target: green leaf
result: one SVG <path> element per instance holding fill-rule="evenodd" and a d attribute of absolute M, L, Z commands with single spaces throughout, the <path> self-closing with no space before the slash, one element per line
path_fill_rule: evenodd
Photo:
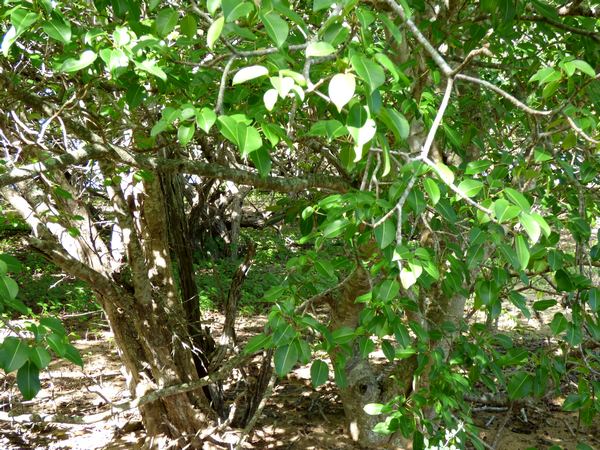
<path fill-rule="evenodd" d="M 480 280 L 476 285 L 475 291 L 478 299 L 480 300 L 482 305 L 490 305 L 498 299 L 499 291 L 497 284 L 492 280 Z"/>
<path fill-rule="evenodd" d="M 31 400 L 40 391 L 41 387 L 39 376 L 39 370 L 36 365 L 30 362 L 26 362 L 19 370 L 17 374 L 17 384 L 22 395 L 25 400 Z"/>
<path fill-rule="evenodd" d="M 18 35 L 15 27 L 11 26 L 4 36 L 2 41 L 1 48 L 2 53 L 4 57 L 8 57 L 8 54 L 11 46 L 17 41 Z"/>
<path fill-rule="evenodd" d="M 437 162 L 439 163 L 436 163 L 435 168 L 436 173 L 444 183 L 448 184 L 452 184 L 454 181 L 454 174 L 450 168 L 441 162 Z"/>
<path fill-rule="evenodd" d="M 399 142 L 408 138 L 410 131 L 410 126 L 408 121 L 405 116 L 393 108 L 382 108 L 380 114 L 380 118 L 392 132 L 398 142 Z"/>
<path fill-rule="evenodd" d="M 437 204 L 440 198 L 440 190 L 437 184 L 433 179 L 429 178 L 425 178 L 423 182 L 425 190 L 427 193 L 431 201 L 431 203 L 434 207 Z"/>
<path fill-rule="evenodd" d="M 0 254 L 0 261 L 4 262 L 6 264 L 6 268 L 8 272 L 16 273 L 20 272 L 22 268 L 22 264 L 21 263 L 18 259 L 11 255 L 7 254 Z"/>
<path fill-rule="evenodd" d="M 221 5 L 221 0 L 207 0 L 206 2 L 208 11 L 211 15 L 215 15 L 214 14 Z"/>
<path fill-rule="evenodd" d="M 127 104 L 132 108 L 137 108 L 143 101 L 146 95 L 146 90 L 141 84 L 137 83 L 132 83 L 127 86 L 126 97 Z"/>
<path fill-rule="evenodd" d="M 257 129 L 252 126 L 248 126 L 243 123 L 239 122 L 237 125 L 237 143 L 241 152 L 242 157 L 247 157 L 250 153 L 259 149 L 262 145 L 262 139 Z"/>
<path fill-rule="evenodd" d="M 78 71 L 83 69 L 89 66 L 97 59 L 97 55 L 94 51 L 90 50 L 86 50 L 81 53 L 80 57 L 76 59 L 74 58 L 70 58 L 63 62 L 61 66 L 60 71 L 70 73 Z"/>
<path fill-rule="evenodd" d="M 366 405 L 363 408 L 364 412 L 369 415 L 378 415 L 383 413 L 385 406 L 386 405 L 374 403 L 371 403 Z"/>
<path fill-rule="evenodd" d="M 171 8 L 165 8 L 158 12 L 155 21 L 155 29 L 157 33 L 160 37 L 164 37 L 171 33 L 175 27 L 177 23 L 179 15 L 177 11 Z"/>
<path fill-rule="evenodd" d="M 333 342 L 337 345 L 345 344 L 351 342 L 354 338 L 355 334 L 353 329 L 347 326 L 342 327 L 337 329 L 332 332 L 332 336 Z"/>
<path fill-rule="evenodd" d="M 337 219 L 327 224 L 323 231 L 323 236 L 326 238 L 334 238 L 342 234 L 349 225 L 351 223 L 347 219 L 341 218 L 343 219 Z"/>
<path fill-rule="evenodd" d="M 63 17 L 57 15 L 53 15 L 54 16 L 50 21 L 46 21 L 42 27 L 45 33 L 50 37 L 64 44 L 68 44 L 71 40 L 71 36 L 72 36 L 70 23 L 66 21 Z"/>
<path fill-rule="evenodd" d="M 408 289 L 415 284 L 422 272 L 422 266 L 415 264 L 410 264 L 409 262 L 409 267 L 403 267 L 400 273 L 400 280 L 402 285 L 404 289 Z"/>
<path fill-rule="evenodd" d="M 536 244 L 539 239 L 541 233 L 541 229 L 539 223 L 530 215 L 526 213 L 521 213 L 519 217 L 519 221 L 529 236 L 532 244 Z"/>
<path fill-rule="evenodd" d="M 529 214 L 538 224 L 542 233 L 545 237 L 549 237 L 551 233 L 551 229 L 546 221 L 540 214 L 536 213 L 532 213 L 530 214 Z"/>
<path fill-rule="evenodd" d="M 545 299 L 538 301 L 534 302 L 533 307 L 534 310 L 539 311 L 544 311 L 556 305 L 557 301 L 553 299 Z"/>
<path fill-rule="evenodd" d="M 181 20 L 180 25 L 181 32 L 187 37 L 191 39 L 195 37 L 197 33 L 198 26 L 196 21 L 193 15 L 188 14 Z"/>
<path fill-rule="evenodd" d="M 399 283 L 395 280 L 385 280 L 380 286 L 377 292 L 377 300 L 384 302 L 389 302 L 396 298 L 399 292 L 400 288 Z"/>
<path fill-rule="evenodd" d="M 261 14 L 261 19 L 267 33 L 271 40 L 275 43 L 277 47 L 281 47 L 285 42 L 288 36 L 289 31 L 289 27 L 286 21 L 282 19 L 279 15 L 273 12 L 270 12 L 265 14 Z"/>
<path fill-rule="evenodd" d="M 196 112 L 196 123 L 200 129 L 202 129 L 205 133 L 209 133 L 210 130 L 216 121 L 217 117 L 213 109 L 207 107 L 203 107 L 200 111 Z"/>
<path fill-rule="evenodd" d="M 521 270 L 525 270 L 529 264 L 530 254 L 529 249 L 525 240 L 522 235 L 518 235 L 515 239 L 515 246 L 518 260 L 519 260 Z"/>
<path fill-rule="evenodd" d="M 39 325 L 48 329 L 61 336 L 66 336 L 66 331 L 61 321 L 54 317 L 44 317 L 39 320 Z"/>
<path fill-rule="evenodd" d="M 555 280 L 557 287 L 559 291 L 563 291 L 570 292 L 575 290 L 575 287 L 572 281 L 571 277 L 569 273 L 563 269 L 560 269 L 555 272 Z"/>
<path fill-rule="evenodd" d="M 269 347 L 271 343 L 271 336 L 266 335 L 262 333 L 252 337 L 248 342 L 244 348 L 243 353 L 249 355 L 254 353 L 260 350 L 265 349 Z"/>
<path fill-rule="evenodd" d="M 224 137 L 234 144 L 238 146 L 237 127 L 238 123 L 233 117 L 223 115 L 218 117 L 217 122 L 219 130 Z"/>
<path fill-rule="evenodd" d="M 40 18 L 40 14 L 32 12 L 28 10 L 22 8 L 18 8 L 13 10 L 11 14 L 11 22 L 16 30 L 16 34 L 20 35 L 30 27 Z"/>
<path fill-rule="evenodd" d="M 52 333 L 46 336 L 46 341 L 51 349 L 55 352 L 58 356 L 63 357 L 65 356 L 66 348 L 64 341 L 64 336 L 61 336 L 55 333 Z"/>
<path fill-rule="evenodd" d="M 83 367 L 84 363 L 79 352 L 74 346 L 70 344 L 66 344 L 65 347 L 65 352 L 64 357 L 71 362 L 76 365 Z"/>
<path fill-rule="evenodd" d="M 588 303 L 592 311 L 596 313 L 600 311 L 600 288 L 599 288 L 594 287 L 589 289 L 588 294 Z"/>
<path fill-rule="evenodd" d="M 328 138 L 328 141 L 331 141 L 348 133 L 348 131 L 343 124 L 336 120 L 321 120 L 312 125 L 307 135 L 314 136 L 323 136 Z"/>
<path fill-rule="evenodd" d="M 285 376 L 293 367 L 298 360 L 298 351 L 297 346 L 293 343 L 277 348 L 274 357 L 275 372 L 281 377 Z"/>
<path fill-rule="evenodd" d="M 375 238 L 380 248 L 383 249 L 390 245 L 395 239 L 396 235 L 396 225 L 392 219 L 388 219 L 379 226 L 375 228 L 374 232 Z"/>
<path fill-rule="evenodd" d="M 596 76 L 595 72 L 591 65 L 586 62 L 582 60 L 576 60 L 578 59 L 568 62 L 575 67 L 581 72 L 586 74 L 593 78 Z"/>
<path fill-rule="evenodd" d="M 272 164 L 271 158 L 268 150 L 262 147 L 254 151 L 249 154 L 250 159 L 254 164 L 258 171 L 261 177 L 265 177 L 269 174 L 271 170 Z"/>
<path fill-rule="evenodd" d="M 581 408 L 583 402 L 582 401 L 580 395 L 576 394 L 570 394 L 565 400 L 562 407 L 563 411 L 574 411 Z"/>
<path fill-rule="evenodd" d="M 235 85 L 243 83 L 246 81 L 257 78 L 263 76 L 268 75 L 269 71 L 266 67 L 259 65 L 254 65 L 240 69 L 234 76 L 232 81 L 232 85 Z"/>
<path fill-rule="evenodd" d="M 44 348 L 38 345 L 29 349 L 29 360 L 33 362 L 40 370 L 46 368 L 51 361 L 51 357 L 48 351 Z"/>
<path fill-rule="evenodd" d="M 523 371 L 519 371 L 512 376 L 507 386 L 509 398 L 512 400 L 520 399 L 525 397 L 529 395 L 532 391 L 533 385 L 533 379 L 531 375 Z"/>
<path fill-rule="evenodd" d="M 224 18 L 225 17 L 221 16 L 214 21 L 210 26 L 207 32 L 207 45 L 209 49 L 213 49 L 215 44 L 219 38 L 222 32 L 224 24 Z"/>
<path fill-rule="evenodd" d="M 0 277 L 0 299 L 4 299 L 9 300 L 15 299 L 18 293 L 19 289 L 17 283 L 11 278 L 2 274 Z"/>
<path fill-rule="evenodd" d="M 222 8 L 225 19 L 228 23 L 234 22 L 239 19 L 246 16 L 255 9 L 252 3 L 246 1 L 234 0 L 222 0 Z"/>
<path fill-rule="evenodd" d="M 314 0 L 313 3 L 313 11 L 316 12 L 323 9 L 327 9 L 336 1 L 334 0 Z"/>
<path fill-rule="evenodd" d="M 467 197 L 473 197 L 477 195 L 481 191 L 483 187 L 483 183 L 480 181 L 472 179 L 465 179 L 458 185 L 458 189 Z"/>
<path fill-rule="evenodd" d="M 310 373 L 311 373 L 311 379 L 313 387 L 317 387 L 323 384 L 328 380 L 329 372 L 329 368 L 327 364 L 323 361 L 319 359 L 312 362 Z"/>
<path fill-rule="evenodd" d="M 157 65 L 157 61 L 153 59 L 147 59 L 141 62 L 133 61 L 138 69 L 150 74 L 165 81 L 167 80 L 167 76 L 165 72 Z"/>
<path fill-rule="evenodd" d="M 177 137 L 179 142 L 182 146 L 186 146 L 192 139 L 195 133 L 195 123 L 193 122 L 189 124 L 183 123 L 179 125 L 178 130 Z"/>
<path fill-rule="evenodd" d="M 352 66 L 360 78 L 369 85 L 369 93 L 371 93 L 385 82 L 385 75 L 382 67 L 373 61 L 360 54 L 356 54 L 351 59 Z"/>
<path fill-rule="evenodd" d="M 521 212 L 521 208 L 513 205 L 510 205 L 508 201 L 504 199 L 497 199 L 493 205 L 493 209 L 497 219 L 501 223 L 503 223 L 511 220 L 518 216 Z"/>
<path fill-rule="evenodd" d="M 330 43 L 326 42 L 311 42 L 306 49 L 306 57 L 320 57 L 327 56 L 335 52 L 334 47 Z"/>
<path fill-rule="evenodd" d="M 336 107 L 339 113 L 342 109 L 351 99 L 354 95 L 356 84 L 354 75 L 350 74 L 337 74 L 332 77 L 328 89 L 328 94 L 331 101 Z"/>
<path fill-rule="evenodd" d="M 395 358 L 395 350 L 392 344 L 387 340 L 383 340 L 382 343 L 382 350 L 387 359 L 391 362 L 393 362 Z"/>
<path fill-rule="evenodd" d="M 503 192 L 506 197 L 513 203 L 521 208 L 521 210 L 527 213 L 530 212 L 531 207 L 528 201 L 524 195 L 514 189 L 510 188 L 505 188 Z"/>
<path fill-rule="evenodd" d="M 565 317 L 562 313 L 555 313 L 554 317 L 550 324 L 550 327 L 554 335 L 558 335 L 567 329 L 568 323 L 567 319 Z"/>
<path fill-rule="evenodd" d="M 0 347 L 0 367 L 2 367 L 7 374 L 18 369 L 24 365 L 29 358 L 29 349 L 25 341 L 14 337 L 6 337 Z"/>

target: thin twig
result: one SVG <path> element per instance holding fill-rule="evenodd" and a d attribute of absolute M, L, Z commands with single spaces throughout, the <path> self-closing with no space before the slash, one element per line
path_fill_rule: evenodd
<path fill-rule="evenodd" d="M 540 110 L 534 109 L 528 106 L 507 92 L 495 85 L 485 80 L 478 78 L 462 74 L 457 74 L 455 79 L 460 79 L 484 86 L 510 101 L 513 105 L 526 112 L 530 114 L 534 115 L 549 116 L 555 112 L 551 110 Z"/>

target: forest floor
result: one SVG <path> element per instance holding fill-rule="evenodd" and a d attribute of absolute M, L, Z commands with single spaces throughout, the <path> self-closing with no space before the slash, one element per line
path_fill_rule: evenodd
<path fill-rule="evenodd" d="M 62 360 L 54 361 L 42 378 L 42 391 L 33 401 L 20 403 L 13 374 L 4 378 L 0 392 L 0 410 L 24 413 L 84 415 L 107 411 L 110 407 L 108 403 L 127 400 L 129 395 L 121 372 L 117 353 L 107 326 L 98 313 L 80 318 L 67 319 L 66 325 L 81 338 L 74 341 L 86 362 L 83 370 Z M 278 383 L 255 429 L 244 448 L 253 449 L 300 449 L 347 450 L 356 448 L 345 432 L 343 409 L 332 382 L 314 390 L 310 383 L 309 365 L 298 368 Z M 481 430 L 481 437 L 497 450 L 547 449 L 553 446 L 575 450 L 578 443 L 584 441 L 600 450 L 600 425 L 598 421 L 588 428 L 579 427 L 577 414 L 561 412 L 562 398 L 547 398 L 542 401 L 526 401 L 513 406 L 511 410 L 497 402 L 480 399 L 473 403 L 475 421 Z M 93 425 L 23 424 L 0 422 L 0 448 L 8 450 L 46 449 L 51 450 L 137 449 L 143 436 L 139 415 L 134 409 Z M 254 317 L 250 320 L 242 317 L 239 322 L 239 335 L 241 339 L 258 331 L 264 325 Z M 219 328 L 221 316 L 211 313 L 208 319 Z M 539 340 L 530 339 L 531 346 L 541 345 Z"/>

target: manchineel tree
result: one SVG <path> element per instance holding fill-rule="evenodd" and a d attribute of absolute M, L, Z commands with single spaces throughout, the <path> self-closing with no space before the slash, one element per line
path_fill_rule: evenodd
<path fill-rule="evenodd" d="M 578 412 L 584 425 L 600 412 L 600 362 L 597 351 L 600 334 L 599 246 L 594 231 L 599 215 L 600 7 L 593 1 L 504 0 L 427 2 L 420 0 L 316 0 L 312 2 L 209 0 L 205 3 L 150 0 L 38 1 L 4 0 L 1 7 L 0 91 L 1 195 L 31 228 L 30 245 L 67 273 L 89 282 L 111 325 L 133 400 L 114 408 L 140 407 L 149 448 L 203 444 L 231 426 L 243 430 L 232 444 L 241 447 L 275 381 L 298 365 L 310 363 L 314 386 L 335 378 L 352 437 L 366 448 L 423 448 L 431 444 L 484 447 L 473 424 L 465 394 L 476 388 L 506 393 L 511 402 L 560 390 L 566 376 L 579 386 L 565 398 L 563 409 Z M 239 351 L 235 339 L 236 290 L 228 299 L 227 336 L 213 336 L 199 309 L 192 254 L 217 239 L 233 256 L 237 255 L 243 200 L 249 190 L 286 193 L 278 212 L 299 227 L 301 248 L 288 265 L 287 281 L 265 293 L 273 304 L 266 328 Z M 15 372 L 24 398 L 32 398 L 40 388 L 39 374 L 53 355 L 82 363 L 57 320 L 45 317 L 0 345 L 0 368 Z M 525 317 L 555 307 L 550 326 L 556 344 L 531 352 L 493 326 L 510 303 Z M 233 408 L 220 382 L 236 367 L 246 367 L 256 352 L 262 352 L 261 368 L 240 405 Z M 2 311 L 27 312 L 10 277 L 16 262 L 5 256 L 0 263 Z M 328 314 L 315 314 L 327 305 Z"/>

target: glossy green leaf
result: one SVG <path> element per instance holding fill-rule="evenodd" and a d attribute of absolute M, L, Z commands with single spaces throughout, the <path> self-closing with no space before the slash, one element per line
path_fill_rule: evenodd
<path fill-rule="evenodd" d="M 83 367 L 84 363 L 79 352 L 74 346 L 70 344 L 66 344 L 65 346 L 65 350 L 64 357 L 71 362 L 76 365 L 80 367 Z"/>
<path fill-rule="evenodd" d="M 515 246 L 517 257 L 519 261 L 521 270 L 525 270 L 529 264 L 530 256 L 530 252 L 526 242 L 522 235 L 518 235 L 515 239 Z"/>
<path fill-rule="evenodd" d="M 180 28 L 182 33 L 187 37 L 191 39 L 195 37 L 197 33 L 198 28 L 196 20 L 193 15 L 188 14 L 180 21 Z"/>
<path fill-rule="evenodd" d="M 203 107 L 200 111 L 196 112 L 196 123 L 200 129 L 202 129 L 205 133 L 209 133 L 210 130 L 216 121 L 217 117 L 213 109 L 207 107 Z"/>
<path fill-rule="evenodd" d="M 207 44 L 208 48 L 212 50 L 215 44 L 218 40 L 221 35 L 223 29 L 224 23 L 224 18 L 225 17 L 221 16 L 214 21 L 210 26 L 207 32 Z"/>
<path fill-rule="evenodd" d="M 61 66 L 60 71 L 64 72 L 71 73 L 81 70 L 89 66 L 97 59 L 97 55 L 94 51 L 90 50 L 86 50 L 81 53 L 80 57 L 76 59 L 72 58 L 67 59 Z"/>
<path fill-rule="evenodd" d="M 351 59 L 351 64 L 359 77 L 369 85 L 369 93 L 372 92 L 379 87 L 385 82 L 385 75 L 383 69 L 377 63 L 362 55 L 356 54 Z"/>
<path fill-rule="evenodd" d="M 17 35 L 21 34 L 29 28 L 40 18 L 40 14 L 31 11 L 23 8 L 18 7 L 12 11 L 11 16 L 11 22 L 16 30 Z"/>
<path fill-rule="evenodd" d="M 507 199 L 519 207 L 523 212 L 529 212 L 531 208 L 529 201 L 525 197 L 524 195 L 514 189 L 510 188 L 505 188 L 503 192 Z"/>
<path fill-rule="evenodd" d="M 17 283 L 11 278 L 5 275 L 0 275 L 0 299 L 10 300 L 15 299 L 18 294 L 19 289 Z"/>
<path fill-rule="evenodd" d="M 250 160 L 253 162 L 261 177 L 265 177 L 268 176 L 271 170 L 272 164 L 271 158 L 269 152 L 266 148 L 262 147 L 254 151 L 249 154 Z"/>
<path fill-rule="evenodd" d="M 458 185 L 458 189 L 467 197 L 473 197 L 477 195 L 481 191 L 483 187 L 483 183 L 481 181 L 472 179 L 465 179 Z"/>
<path fill-rule="evenodd" d="M 311 379 L 313 387 L 317 387 L 327 382 L 329 374 L 329 368 L 327 364 L 323 361 L 319 359 L 312 362 L 310 373 L 311 375 Z"/>
<path fill-rule="evenodd" d="M 249 340 L 244 348 L 243 353 L 247 355 L 252 354 L 260 350 L 266 349 L 270 346 L 271 342 L 271 336 L 266 335 L 262 333 L 257 335 L 256 335 L 249 339 Z"/>
<path fill-rule="evenodd" d="M 427 193 L 431 201 L 431 203 L 434 207 L 437 204 L 440 198 L 440 190 L 437 184 L 433 179 L 429 178 L 425 178 L 423 182 L 425 190 Z"/>
<path fill-rule="evenodd" d="M 519 217 L 519 221 L 529 236 L 530 240 L 534 245 L 539 240 L 541 233 L 541 228 L 538 222 L 530 215 L 526 213 L 521 213 Z"/>
<path fill-rule="evenodd" d="M 189 124 L 185 123 L 179 125 L 177 135 L 178 141 L 182 146 L 186 146 L 192 139 L 195 133 L 195 123 L 193 122 Z"/>
<path fill-rule="evenodd" d="M 297 346 L 292 343 L 278 348 L 274 355 L 274 360 L 275 370 L 277 374 L 281 377 L 285 376 L 294 366 L 298 361 L 298 351 Z"/>
<path fill-rule="evenodd" d="M 255 9 L 253 3 L 247 1 L 233 0 L 222 0 L 222 8 L 225 19 L 228 23 L 234 22 L 239 19 L 245 17 Z"/>
<path fill-rule="evenodd" d="M 575 287 L 571 278 L 571 276 L 566 270 L 560 269 L 555 272 L 555 276 L 554 276 L 557 287 L 560 291 L 570 292 L 575 290 Z"/>
<path fill-rule="evenodd" d="M 240 149 L 242 157 L 247 157 L 250 153 L 259 149 L 262 145 L 262 139 L 257 129 L 252 126 L 247 126 L 241 122 L 237 124 L 237 143 Z"/>
<path fill-rule="evenodd" d="M 390 108 L 382 108 L 380 115 L 380 118 L 392 132 L 397 140 L 399 142 L 408 138 L 410 131 L 410 126 L 408 121 L 405 116 L 393 108 L 389 107 Z"/>
<path fill-rule="evenodd" d="M 48 351 L 44 348 L 38 345 L 29 349 L 29 360 L 33 362 L 40 370 L 46 368 L 51 361 L 51 357 Z"/>
<path fill-rule="evenodd" d="M 533 379 L 531 375 L 525 372 L 520 371 L 512 375 L 507 387 L 508 391 L 509 398 L 512 400 L 522 399 L 531 394 L 533 386 Z"/>
<path fill-rule="evenodd" d="M 39 370 L 36 365 L 30 362 L 26 362 L 17 372 L 17 384 L 22 395 L 25 400 L 30 400 L 37 395 L 41 388 L 41 385 L 39 377 Z"/>
<path fill-rule="evenodd" d="M 29 349 L 25 341 L 21 339 L 13 337 L 6 337 L 0 347 L 0 367 L 2 367 L 6 373 L 12 372 L 23 366 L 29 358 Z"/>
<path fill-rule="evenodd" d="M 521 212 L 521 208 L 510 204 L 507 200 L 503 199 L 499 199 L 494 202 L 493 207 L 494 212 L 498 221 L 502 223 L 509 221 L 513 219 L 518 216 Z"/>
<path fill-rule="evenodd" d="M 164 81 L 168 80 L 165 72 L 157 65 L 157 61 L 153 59 L 147 59 L 141 62 L 133 61 L 138 69 L 150 74 Z"/>
<path fill-rule="evenodd" d="M 330 43 L 326 42 L 311 42 L 306 49 L 306 57 L 320 57 L 327 56 L 335 52 L 334 47 Z"/>
<path fill-rule="evenodd" d="M 562 313 L 555 313 L 555 314 L 550 324 L 550 327 L 554 335 L 558 335 L 567 329 L 568 323 L 567 319 L 565 317 Z"/>
<path fill-rule="evenodd" d="M 337 74 L 332 77 L 328 89 L 328 94 L 331 101 L 336 107 L 339 113 L 342 109 L 351 99 L 354 95 L 356 84 L 354 75 L 350 74 Z"/>
<path fill-rule="evenodd" d="M 177 23 L 179 15 L 177 11 L 171 8 L 165 8 L 158 12 L 155 21 L 155 29 L 157 33 L 160 37 L 164 37 L 171 33 L 175 27 Z"/>
<path fill-rule="evenodd" d="M 52 19 L 44 23 L 42 27 L 45 33 L 50 37 L 64 44 L 70 43 L 72 34 L 71 29 L 70 23 L 66 21 L 62 16 L 55 15 Z"/>
<path fill-rule="evenodd" d="M 332 238 L 336 237 L 340 235 L 345 231 L 349 224 L 349 221 L 346 219 L 336 219 L 328 224 L 323 231 L 323 236 L 327 238 Z"/>
<path fill-rule="evenodd" d="M 273 12 L 270 12 L 265 14 L 261 14 L 261 19 L 267 33 L 271 40 L 275 43 L 277 47 L 281 47 L 285 42 L 288 36 L 289 31 L 289 27 L 286 21 L 282 19 L 279 15 Z"/>
<path fill-rule="evenodd" d="M 255 65 L 251 66 L 245 67 L 236 72 L 232 80 L 232 85 L 237 85 L 256 78 L 263 76 L 268 75 L 269 71 L 266 67 L 259 65 Z"/>
<path fill-rule="evenodd" d="M 383 249 L 390 245 L 394 241 L 396 237 L 396 225 L 392 219 L 388 219 L 379 226 L 375 228 L 374 232 L 375 238 L 380 248 Z"/>

